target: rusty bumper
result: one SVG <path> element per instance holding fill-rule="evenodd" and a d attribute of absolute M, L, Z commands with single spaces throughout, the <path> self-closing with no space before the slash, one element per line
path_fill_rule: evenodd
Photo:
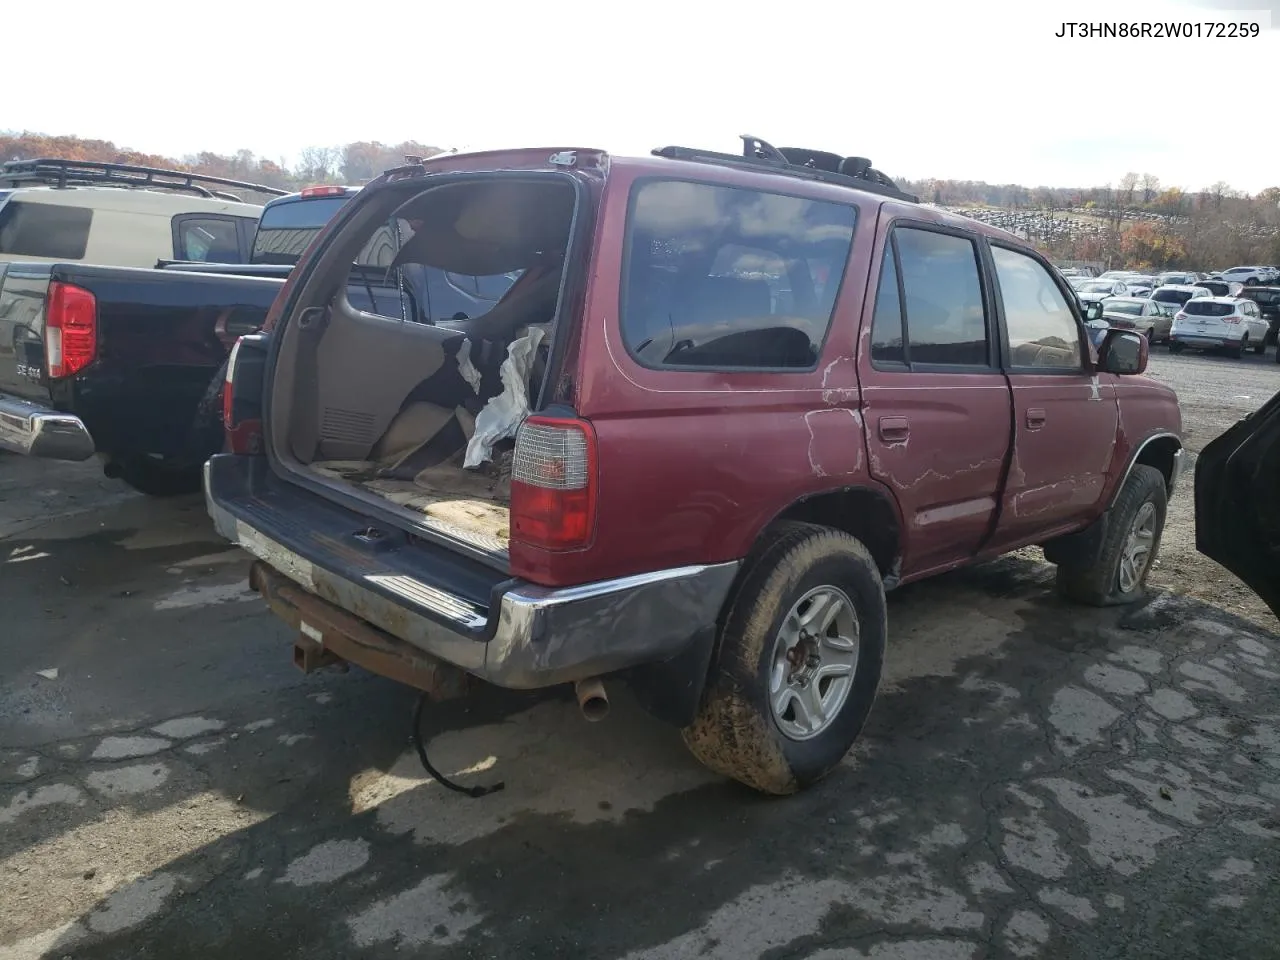
<path fill-rule="evenodd" d="M 437 699 L 446 699 L 462 695 L 466 691 L 467 675 L 459 669 L 427 654 L 305 591 L 260 561 L 252 565 L 249 576 L 250 586 L 264 597 L 274 613 L 299 631 L 294 648 L 294 661 L 304 672 L 345 663 L 353 663 L 367 670 L 425 691 Z"/>

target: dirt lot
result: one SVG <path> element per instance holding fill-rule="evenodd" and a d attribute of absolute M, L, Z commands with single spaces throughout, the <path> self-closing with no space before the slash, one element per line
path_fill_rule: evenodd
<path fill-rule="evenodd" d="M 684 752 L 676 733 L 642 714 L 620 689 L 607 722 L 586 725 L 562 690 L 543 696 L 486 695 L 433 713 L 432 759 L 465 784 L 505 780 L 506 790 L 477 801 L 446 792 L 424 774 L 407 742 L 411 694 L 363 673 L 300 675 L 288 661 L 289 634 L 245 588 L 246 559 L 214 536 L 199 498 L 151 503 L 98 476 L 95 468 L 3 459 L 0 472 L 0 959 L 256 960 L 396 957 L 774 960 L 946 960 L 987 957 L 1274 957 L 1280 938 L 1280 627 L 1228 574 L 1193 554 L 1188 483 L 1174 502 L 1157 581 L 1208 603 L 1161 592 L 1137 610 L 1079 610 L 1055 598 L 1050 568 L 1021 556 L 894 592 L 887 682 L 858 749 L 831 779 L 803 796 L 772 802 L 708 775 Z M 1280 388 L 1280 365 L 1159 354 L 1152 373 L 1178 386 L 1193 450 Z"/>

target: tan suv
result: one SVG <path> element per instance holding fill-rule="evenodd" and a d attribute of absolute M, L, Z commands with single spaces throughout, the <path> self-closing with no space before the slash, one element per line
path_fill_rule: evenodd
<path fill-rule="evenodd" d="M 154 267 L 159 260 L 187 260 L 230 263 L 246 263 L 262 205 L 246 201 L 240 194 L 283 195 L 286 191 L 255 184 L 176 171 L 117 164 L 44 159 L 9 162 L 0 167 L 0 262 L 83 262 L 113 266 Z"/>

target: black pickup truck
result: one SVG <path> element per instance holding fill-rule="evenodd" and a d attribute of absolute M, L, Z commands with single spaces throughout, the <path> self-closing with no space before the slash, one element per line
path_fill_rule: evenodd
<path fill-rule="evenodd" d="M 324 186 L 277 198 L 263 208 L 248 265 L 160 261 L 154 269 L 100 266 L 77 263 L 0 263 L 0 451 L 64 460 L 103 459 L 105 472 L 147 494 L 160 496 L 198 490 L 201 464 L 223 446 L 219 399 L 224 361 L 238 336 L 256 331 L 303 250 L 359 187 Z M 399 247 L 400 225 L 390 224 L 361 252 L 348 294 L 352 305 L 381 315 L 428 322 L 474 315 L 485 310 L 505 290 L 506 279 L 462 277 L 437 271 L 411 276 L 389 266 Z"/>

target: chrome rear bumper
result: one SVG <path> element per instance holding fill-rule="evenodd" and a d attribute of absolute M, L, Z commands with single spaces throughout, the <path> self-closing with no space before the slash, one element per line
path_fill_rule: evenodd
<path fill-rule="evenodd" d="M 10 396 L 0 395 L 0 450 L 36 457 L 73 461 L 87 460 L 95 454 L 95 444 L 88 430 L 78 417 Z"/>
<path fill-rule="evenodd" d="M 322 601 L 475 676 L 502 687 L 525 689 L 547 687 L 675 658 L 715 625 L 739 568 L 739 562 L 691 565 L 569 587 L 552 588 L 508 580 L 486 601 L 471 600 L 448 588 L 443 577 L 411 566 L 415 551 L 359 552 L 339 535 L 322 527 L 323 518 L 304 513 L 301 496 L 268 501 L 247 491 L 237 495 L 232 481 L 243 459 L 222 454 L 205 464 L 205 501 L 218 533 Z"/>

